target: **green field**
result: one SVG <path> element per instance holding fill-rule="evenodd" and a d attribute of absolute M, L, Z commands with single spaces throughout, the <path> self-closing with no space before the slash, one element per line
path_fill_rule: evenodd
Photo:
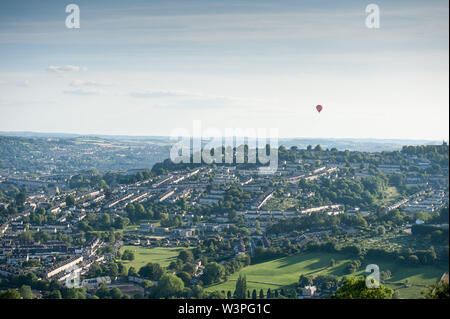
<path fill-rule="evenodd" d="M 393 203 L 399 200 L 401 196 L 400 195 L 396 187 L 391 186 L 386 188 L 383 193 L 384 193 L 384 197 L 381 201 L 380 199 L 379 202 L 381 204 L 388 205 Z"/>
<path fill-rule="evenodd" d="M 379 260 L 371 260 L 368 262 L 376 264 L 380 267 L 380 272 L 387 269 L 390 270 L 392 274 L 392 278 L 388 280 L 386 285 L 392 289 L 397 290 L 401 298 L 421 298 L 421 291 L 425 290 L 425 287 L 438 281 L 444 272 L 448 272 L 448 265 L 439 267 L 433 266 L 408 266 L 400 265 L 394 262 Z M 405 287 L 405 282 L 408 282 L 409 287 Z M 358 273 L 363 275 L 363 270 Z"/>
<path fill-rule="evenodd" d="M 313 277 L 320 274 L 330 274 L 338 276 L 346 275 L 345 272 L 346 264 L 351 259 L 342 254 L 320 253 L 306 253 L 278 259 L 245 267 L 241 271 L 230 276 L 227 282 L 213 285 L 206 288 L 209 291 L 234 291 L 236 280 L 241 272 L 246 275 L 248 289 L 262 289 L 267 290 L 267 288 L 275 289 L 288 286 L 296 283 L 301 273 Z M 421 298 L 420 293 L 426 286 L 436 282 L 444 272 L 449 270 L 448 269 L 429 266 L 408 267 L 397 265 L 394 263 L 381 261 L 369 261 L 378 265 L 381 271 L 389 269 L 393 275 L 387 284 L 391 289 L 398 290 L 400 298 Z M 363 275 L 366 264 L 364 264 L 359 272 L 352 275 Z M 335 259 L 336 263 L 334 267 L 330 267 L 331 258 Z M 408 288 L 403 287 L 407 279 L 410 285 Z"/>
<path fill-rule="evenodd" d="M 175 260 L 181 250 L 185 249 L 187 248 L 163 248 L 159 247 L 155 248 L 148 248 L 136 246 L 124 246 L 119 250 L 122 252 L 126 249 L 133 251 L 135 255 L 135 259 L 132 261 L 121 261 L 127 269 L 132 266 L 137 270 L 138 270 L 143 266 L 150 262 L 154 263 L 158 263 L 164 267 L 168 266 L 171 262 Z"/>
<path fill-rule="evenodd" d="M 287 210 L 294 207 L 298 204 L 298 200 L 294 198 L 284 198 L 276 197 L 278 198 L 272 197 L 274 198 L 269 199 L 267 203 L 262 207 L 266 210 L 286 211 Z"/>
<path fill-rule="evenodd" d="M 296 283 L 301 273 L 313 277 L 320 274 L 330 274 L 338 276 L 345 276 L 346 265 L 352 258 L 343 254 L 329 253 L 315 253 L 311 252 L 282 258 L 245 267 L 238 273 L 232 274 L 226 282 L 205 287 L 209 291 L 234 291 L 236 280 L 241 272 L 247 276 L 247 286 L 249 290 L 258 290 L 262 288 L 265 292 L 268 288 L 275 289 L 289 286 Z M 448 267 L 424 266 L 406 266 L 384 260 L 368 260 L 362 265 L 361 270 L 351 275 L 364 275 L 365 266 L 370 263 L 377 264 L 381 270 L 391 270 L 392 278 L 387 281 L 386 285 L 399 293 L 400 298 L 421 298 L 421 293 L 426 286 L 436 282 L 444 272 L 448 271 Z M 134 246 L 123 246 L 121 250 L 129 249 L 135 253 L 135 261 L 121 261 L 126 268 L 133 266 L 136 270 L 150 262 L 158 263 L 164 267 L 169 265 L 176 257 L 183 248 L 149 248 Z M 330 267 L 331 259 L 335 260 L 335 266 Z"/>

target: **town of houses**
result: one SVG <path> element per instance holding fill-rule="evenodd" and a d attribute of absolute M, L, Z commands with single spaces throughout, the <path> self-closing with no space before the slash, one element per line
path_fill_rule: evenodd
<path fill-rule="evenodd" d="M 267 204 L 276 194 L 280 187 L 284 188 L 283 198 L 313 198 L 315 193 L 304 192 L 297 186 L 302 180 L 319 183 L 322 178 L 337 179 L 341 170 L 350 166 L 354 171 L 352 178 L 356 179 L 373 176 L 368 164 L 362 163 L 343 163 L 323 157 L 318 164 L 316 159 L 294 162 L 282 161 L 273 175 L 259 175 L 257 169 L 240 169 L 235 166 L 203 166 L 172 172 L 127 185 L 118 185 L 106 192 L 103 188 L 76 191 L 68 186 L 69 175 L 51 175 L 34 178 L 19 178 L 13 175 L 0 176 L 0 182 L 26 186 L 28 191 L 23 211 L 7 219 L 0 227 L 0 275 L 7 276 L 23 272 L 20 264 L 31 259 L 39 259 L 43 268 L 35 272 L 41 278 L 58 280 L 65 283 L 67 279 L 86 274 L 93 263 L 102 263 L 114 257 L 113 254 L 98 254 L 99 249 L 105 244 L 97 237 L 80 245 L 71 245 L 57 240 L 24 244 L 16 239 L 26 230 L 46 232 L 50 234 L 60 233 L 72 236 L 79 232 L 78 226 L 89 213 L 98 214 L 108 210 L 114 218 L 125 217 L 127 205 L 151 201 L 156 203 L 173 202 L 184 199 L 193 207 L 207 207 L 221 202 L 229 185 L 235 185 L 253 196 L 243 209 L 236 212 L 237 217 L 242 218 L 250 231 L 255 230 L 258 222 L 258 228 L 263 234 L 266 227 L 279 220 L 301 217 L 323 211 L 329 215 L 362 213 L 359 208 L 338 204 L 280 210 L 267 209 Z M 234 224 L 225 214 L 212 214 L 208 216 L 197 216 L 181 210 L 169 212 L 169 219 L 179 215 L 183 223 L 183 227 L 166 227 L 150 222 L 142 222 L 135 228 L 123 232 L 123 239 L 114 245 L 118 247 L 125 244 L 153 247 L 162 246 L 172 247 L 194 245 L 204 239 L 222 232 Z M 391 204 L 386 210 L 401 209 L 409 213 L 421 211 L 432 213 L 448 203 L 448 171 L 424 177 L 417 171 L 408 171 L 404 182 L 409 186 L 417 186 L 421 191 Z M 22 219 L 40 207 L 59 217 L 54 222 L 38 226 L 25 223 Z M 253 240 L 259 240 L 267 247 L 276 244 L 276 239 L 261 235 L 253 235 L 248 247 L 241 242 L 234 248 L 237 255 L 253 248 Z M 313 239 L 319 240 L 325 232 L 311 232 L 289 238 L 298 243 L 305 243 Z M 403 172 L 401 165 L 379 165 L 375 168 L 387 176 Z M 423 170 L 432 164 L 428 161 L 411 155 L 407 161 Z M 69 207 L 65 200 L 70 195 L 74 196 L 75 204 Z M 92 285 L 94 279 L 87 278 L 82 283 L 87 286 Z M 45 193 L 41 190 L 44 185 L 50 189 Z M 6 209 L 8 203 L 0 203 Z M 109 282 L 110 278 L 98 280 Z M 199 221 L 194 223 L 196 216 Z"/>

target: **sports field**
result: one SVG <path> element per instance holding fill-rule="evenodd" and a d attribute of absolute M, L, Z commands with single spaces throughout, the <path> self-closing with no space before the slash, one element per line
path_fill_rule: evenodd
<path fill-rule="evenodd" d="M 175 260 L 178 255 L 180 251 L 188 248 L 166 248 L 160 247 L 154 248 L 150 248 L 135 246 L 123 246 L 120 250 L 122 254 L 122 252 L 126 249 L 133 251 L 135 255 L 135 259 L 132 261 L 121 261 L 127 269 L 132 266 L 137 270 L 138 270 L 143 266 L 150 262 L 154 263 L 158 263 L 164 267 L 168 266 L 171 262 Z"/>

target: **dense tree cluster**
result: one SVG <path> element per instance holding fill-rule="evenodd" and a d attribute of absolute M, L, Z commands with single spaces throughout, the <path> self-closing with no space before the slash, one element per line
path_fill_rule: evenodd
<path fill-rule="evenodd" d="M 338 299 L 391 299 L 393 294 L 392 289 L 388 288 L 381 284 L 379 284 L 379 287 L 375 289 L 367 287 L 366 282 L 366 278 L 362 277 L 355 277 L 351 278 L 344 279 L 342 286 L 338 288 L 338 292 L 333 296 Z"/>

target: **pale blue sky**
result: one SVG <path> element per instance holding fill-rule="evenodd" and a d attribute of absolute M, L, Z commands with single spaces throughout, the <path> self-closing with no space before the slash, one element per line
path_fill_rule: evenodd
<path fill-rule="evenodd" d="M 278 128 L 281 136 L 292 137 L 410 138 L 423 139 L 448 139 L 449 124 L 448 61 L 448 1 L 374 1 L 381 9 L 381 29 L 365 28 L 365 7 L 371 1 L 234 1 L 228 0 L 126 1 L 74 1 L 81 9 L 81 29 L 65 28 L 65 6 L 70 2 L 9 0 L 0 2 L 0 131 L 26 131 L 140 135 L 169 135 L 174 128 L 192 128 L 192 120 L 202 120 L 203 127 L 228 128 Z M 319 115 L 315 110 L 315 104 L 322 104 L 325 110 Z"/>

